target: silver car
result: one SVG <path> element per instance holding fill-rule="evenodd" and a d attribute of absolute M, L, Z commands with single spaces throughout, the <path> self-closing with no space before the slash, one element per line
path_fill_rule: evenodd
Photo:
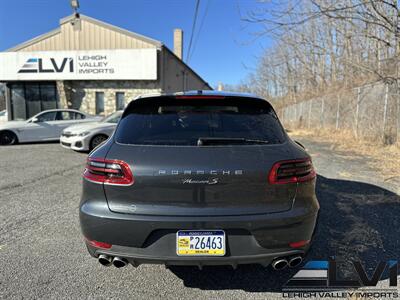
<path fill-rule="evenodd" d="M 121 116 L 123 111 L 118 111 L 108 116 L 107 116 L 98 122 L 93 122 L 82 124 L 74 125 L 67 128 L 62 132 L 60 139 L 60 143 L 63 147 L 77 151 L 90 151 L 108 139 L 114 131 Z"/>
<path fill-rule="evenodd" d="M 8 119 L 8 115 L 6 110 L 2 110 L 1 112 L 0 110 L 0 123 L 6 122 Z"/>
<path fill-rule="evenodd" d="M 55 141 L 59 140 L 61 133 L 65 128 L 78 123 L 92 122 L 100 119 L 100 117 L 92 116 L 77 110 L 69 109 L 54 109 L 41 112 L 27 120 L 19 121 L 11 121 L 0 124 L 0 145 L 10 145 L 18 143 L 48 141 Z"/>

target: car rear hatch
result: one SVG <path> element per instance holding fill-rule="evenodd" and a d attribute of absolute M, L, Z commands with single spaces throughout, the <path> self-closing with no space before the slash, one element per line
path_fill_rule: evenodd
<path fill-rule="evenodd" d="M 296 194 L 296 183 L 272 184 L 268 181 L 268 175 L 274 164 L 278 161 L 291 158 L 288 150 L 286 138 L 273 110 L 266 101 L 244 98 L 182 99 L 160 97 L 152 99 L 146 99 L 130 105 L 124 114 L 114 136 L 115 143 L 111 147 L 105 159 L 124 161 L 132 171 L 134 184 L 126 185 L 104 184 L 104 190 L 111 211 L 122 213 L 148 215 L 179 216 L 216 216 L 275 213 L 290 210 Z"/>
<path fill-rule="evenodd" d="M 105 185 L 104 188 L 110 209 L 115 212 L 154 215 L 176 215 L 195 216 L 259 214 L 285 211 L 290 209 L 296 193 L 296 183 L 286 184 L 268 184 L 268 173 L 277 157 L 282 155 L 283 147 L 277 146 L 192 147 L 136 146 L 114 145 L 106 159 L 121 159 L 129 164 L 134 178 L 134 183 L 129 186 Z"/>

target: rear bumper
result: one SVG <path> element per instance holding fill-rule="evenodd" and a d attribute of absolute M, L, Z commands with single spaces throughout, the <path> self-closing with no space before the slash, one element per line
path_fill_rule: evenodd
<path fill-rule="evenodd" d="M 236 243 L 232 243 L 232 238 L 228 236 L 228 243 L 230 248 L 241 247 L 245 244 L 248 246 L 249 253 L 241 255 L 231 255 L 227 254 L 222 257 L 201 256 L 193 257 L 184 257 L 166 253 L 170 249 L 175 249 L 175 241 L 172 243 L 168 242 L 168 239 L 159 241 L 159 245 L 145 249 L 117 246 L 113 246 L 113 249 L 108 250 L 102 249 L 97 249 L 91 246 L 87 245 L 88 250 L 91 255 L 96 258 L 102 253 L 111 257 L 117 257 L 124 258 L 132 265 L 136 267 L 142 264 L 155 264 L 174 265 L 197 266 L 200 268 L 203 266 L 214 265 L 229 265 L 236 269 L 236 265 L 245 264 L 260 264 L 264 266 L 270 265 L 273 260 L 279 257 L 284 257 L 286 258 L 298 255 L 304 256 L 309 248 L 285 251 L 276 251 L 266 252 L 265 249 L 258 251 L 263 253 L 252 253 L 258 246 L 247 244 L 247 239 L 238 239 L 241 244 L 240 246 Z M 166 254 L 161 255 L 163 251 Z"/>
<path fill-rule="evenodd" d="M 172 265 L 233 265 L 255 263 L 267 265 L 275 258 L 306 253 L 310 245 L 294 249 L 290 247 L 288 243 L 306 240 L 311 240 L 315 229 L 319 207 L 316 197 L 312 199 L 303 199 L 296 201 L 302 205 L 293 207 L 290 211 L 278 213 L 238 216 L 187 217 L 165 216 L 151 216 L 123 214 L 111 212 L 105 200 L 82 202 L 80 209 L 80 221 L 83 234 L 87 239 L 104 242 L 114 245 L 109 249 L 100 249 L 87 244 L 88 251 L 93 257 L 97 257 L 101 254 L 123 257 L 133 265 L 149 263 Z M 201 230 L 223 229 L 226 234 L 226 255 L 222 257 L 195 257 L 177 256 L 176 251 L 176 231 L 185 230 Z M 307 206 L 303 205 L 306 200 Z"/>

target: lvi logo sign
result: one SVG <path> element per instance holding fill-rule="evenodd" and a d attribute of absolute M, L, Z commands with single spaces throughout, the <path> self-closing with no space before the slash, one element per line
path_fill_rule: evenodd
<path fill-rule="evenodd" d="M 360 261 L 353 261 L 352 263 L 358 278 L 346 279 L 338 279 L 338 263 L 333 259 L 326 261 L 310 261 L 287 282 L 283 287 L 283 291 L 299 291 L 322 290 L 327 290 L 354 289 L 364 287 L 376 287 L 378 283 L 382 278 L 385 270 L 388 272 L 389 287 L 397 287 L 398 263 L 396 260 L 390 260 L 386 262 L 379 262 L 372 274 L 368 275 Z"/>
<path fill-rule="evenodd" d="M 19 73 L 61 73 L 65 72 L 74 73 L 74 62 L 73 58 L 69 57 L 64 57 L 61 61 L 57 62 L 55 58 L 49 58 L 48 65 L 47 67 L 44 67 L 44 63 L 43 58 L 29 58 L 26 62 L 18 72 Z"/>

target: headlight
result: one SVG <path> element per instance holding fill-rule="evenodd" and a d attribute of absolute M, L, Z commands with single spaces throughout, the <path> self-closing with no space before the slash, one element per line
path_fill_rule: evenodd
<path fill-rule="evenodd" d="M 91 133 L 87 131 L 85 132 L 79 133 L 78 136 L 85 136 Z"/>
<path fill-rule="evenodd" d="M 77 135 L 72 133 L 73 132 L 67 131 L 63 131 L 62 134 L 62 136 L 68 137 L 72 137 Z"/>

